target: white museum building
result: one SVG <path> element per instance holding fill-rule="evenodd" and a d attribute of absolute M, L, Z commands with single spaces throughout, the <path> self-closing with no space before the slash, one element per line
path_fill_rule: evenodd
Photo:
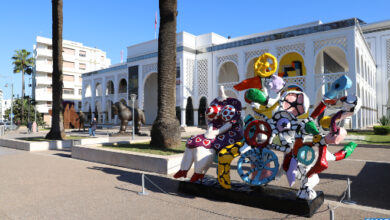
<path fill-rule="evenodd" d="M 80 105 L 81 107 L 82 89 L 82 81 L 81 74 L 95 70 L 106 68 L 110 66 L 111 62 L 106 56 L 106 52 L 96 48 L 85 46 L 81 43 L 67 40 L 63 40 L 63 50 L 62 54 L 63 58 L 63 82 L 64 86 L 63 91 L 63 100 L 73 104 L 77 110 Z M 48 124 L 51 124 L 51 117 L 49 112 L 52 108 L 52 68 L 53 64 L 52 55 L 52 40 L 48 38 L 37 36 L 36 41 L 36 45 L 34 45 L 34 53 L 35 63 L 32 80 L 32 96 L 36 101 L 36 105 L 37 111 L 43 114 L 44 121 Z"/>
<path fill-rule="evenodd" d="M 355 94 L 362 98 L 362 107 L 359 113 L 345 123 L 347 127 L 357 129 L 365 128 L 377 123 L 378 118 L 389 113 L 389 108 L 390 46 L 390 21 L 367 24 L 355 18 L 327 23 L 315 22 L 298 25 L 276 30 L 234 38 L 226 38 L 214 33 L 210 33 L 196 36 L 186 32 L 177 33 L 177 58 L 176 85 L 177 93 L 176 98 L 177 114 L 182 126 L 191 125 L 200 125 L 205 123 L 204 112 L 208 103 L 217 97 L 218 85 L 224 85 L 227 96 L 239 98 L 244 104 L 243 92 L 236 92 L 232 86 L 247 78 L 253 77 L 253 63 L 258 56 L 266 52 L 273 54 L 278 60 L 277 74 L 282 77 L 289 84 L 295 84 L 301 86 L 309 96 L 311 104 L 310 111 L 315 103 L 317 91 L 324 93 L 333 81 L 343 75 L 347 75 L 352 80 L 353 85 L 346 93 Z M 100 123 L 118 123 L 118 119 L 113 113 L 112 104 L 118 101 L 124 102 L 131 106 L 130 94 L 137 94 L 136 105 L 145 111 L 147 124 L 152 124 L 157 114 L 157 56 L 158 40 L 156 39 L 127 47 L 127 62 L 113 65 L 105 69 L 89 72 L 82 75 L 82 111 L 92 116 L 97 116 Z"/>

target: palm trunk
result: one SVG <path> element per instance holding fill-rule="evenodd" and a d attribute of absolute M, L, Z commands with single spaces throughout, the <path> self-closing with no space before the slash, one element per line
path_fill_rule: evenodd
<path fill-rule="evenodd" d="M 24 124 L 24 100 L 25 90 L 24 75 L 24 67 L 22 70 L 22 98 L 21 113 L 21 124 Z"/>
<path fill-rule="evenodd" d="M 153 124 L 151 132 L 151 140 L 150 145 L 154 147 L 173 148 L 180 146 L 180 124 L 176 117 L 176 28 L 177 6 L 177 0 L 159 0 L 160 18 L 160 23 L 158 43 L 158 111 L 157 118 Z"/>
<path fill-rule="evenodd" d="M 62 0 L 52 0 L 52 18 L 53 22 L 52 27 L 52 38 L 53 56 L 53 60 L 52 93 L 52 123 L 50 132 L 47 134 L 46 138 L 49 139 L 61 140 L 65 138 L 64 126 L 63 121 L 63 107 L 62 103 L 63 83 L 62 69 L 63 65 L 62 54 L 62 40 L 63 18 L 63 11 L 62 13 L 63 4 Z"/>

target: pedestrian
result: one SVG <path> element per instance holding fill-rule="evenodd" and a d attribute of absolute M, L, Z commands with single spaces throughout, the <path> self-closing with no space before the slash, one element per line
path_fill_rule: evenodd
<path fill-rule="evenodd" d="M 89 129 L 89 136 L 95 136 L 95 132 L 97 127 L 97 121 L 95 116 L 91 123 L 91 125 Z"/>
<path fill-rule="evenodd" d="M 32 123 L 30 122 L 27 123 L 28 133 L 30 134 L 32 131 Z"/>

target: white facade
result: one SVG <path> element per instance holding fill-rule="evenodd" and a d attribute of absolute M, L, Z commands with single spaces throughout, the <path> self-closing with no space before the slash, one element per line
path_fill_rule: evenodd
<path fill-rule="evenodd" d="M 73 102 L 75 105 L 76 111 L 81 104 L 82 84 L 82 79 L 81 75 L 84 73 L 100 69 L 107 68 L 110 64 L 110 59 L 107 58 L 105 52 L 99 49 L 85 46 L 81 43 L 65 40 L 63 40 L 63 85 L 63 100 Z M 52 61 L 52 43 L 51 39 L 37 36 L 37 42 L 34 46 L 34 52 L 35 64 L 33 76 L 33 97 L 36 101 L 37 112 L 44 114 L 44 119 L 47 124 L 50 124 L 50 120 L 49 111 L 52 106 Z"/>
<path fill-rule="evenodd" d="M 0 88 L 0 112 L 1 116 L 0 121 L 3 121 L 4 120 L 4 116 L 3 118 L 5 110 L 3 103 L 3 92 Z"/>
<path fill-rule="evenodd" d="M 230 39 L 211 33 L 197 36 L 184 32 L 177 34 L 177 85 L 176 104 L 180 112 L 181 125 L 191 124 L 198 125 L 207 104 L 217 96 L 217 89 L 219 85 L 224 85 L 227 95 L 240 99 L 244 106 L 243 92 L 238 92 L 233 89 L 233 85 L 247 78 L 253 77 L 253 62 L 261 54 L 268 52 L 276 56 L 278 60 L 278 74 L 284 76 L 284 80 L 290 85 L 294 84 L 303 88 L 310 99 L 311 103 L 310 110 L 316 103 L 316 94 L 320 92 L 324 93 L 330 83 L 341 76 L 346 75 L 353 81 L 353 85 L 347 92 L 351 94 L 356 94 L 363 99 L 363 106 L 359 113 L 347 122 L 347 127 L 354 128 L 364 128 L 377 122 L 378 113 L 376 109 L 377 103 L 377 92 L 375 83 L 377 79 L 375 60 L 363 35 L 358 19 L 349 19 L 325 24 L 318 22 L 309 23 L 272 31 Z M 128 90 L 138 94 L 137 104 L 145 113 L 148 125 L 152 123 L 156 117 L 157 105 L 157 39 L 128 47 L 127 54 L 127 63 L 83 75 L 83 112 L 97 113 L 102 122 L 118 122 L 107 116 L 110 109 L 107 99 L 114 103 L 122 98 L 130 105 L 128 94 L 117 93 L 118 84 L 120 79 L 127 80 Z M 111 79 L 115 88 L 113 94 L 98 92 L 96 88 L 106 92 Z"/>
<path fill-rule="evenodd" d="M 1 120 L 5 120 L 9 117 L 6 115 L 5 116 L 5 112 L 6 110 L 11 108 L 11 99 L 2 99 L 1 106 L 2 110 L 1 111 Z"/>
<path fill-rule="evenodd" d="M 390 52 L 390 20 L 369 24 L 363 25 L 362 30 L 364 34 L 365 39 L 371 51 L 373 57 L 376 63 L 377 68 L 375 84 L 377 97 L 376 98 L 377 103 L 373 107 L 378 109 L 378 116 L 386 115 L 390 118 Z M 362 94 L 365 92 L 363 87 L 361 93 Z"/>

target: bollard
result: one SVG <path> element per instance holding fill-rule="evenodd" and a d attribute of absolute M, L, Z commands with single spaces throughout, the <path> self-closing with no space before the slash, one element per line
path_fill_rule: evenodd
<path fill-rule="evenodd" d="M 142 191 L 137 193 L 139 194 L 137 195 L 148 195 L 148 194 L 145 189 L 145 177 L 143 173 L 142 174 L 142 178 L 141 176 L 142 180 Z"/>
<path fill-rule="evenodd" d="M 341 201 L 345 204 L 347 204 L 351 205 L 356 204 L 356 202 L 351 200 L 351 196 L 350 185 L 350 180 L 351 179 L 347 178 L 347 200 L 345 200 Z"/>
<path fill-rule="evenodd" d="M 330 209 L 330 220 L 334 220 L 334 210 L 332 209 Z"/>

